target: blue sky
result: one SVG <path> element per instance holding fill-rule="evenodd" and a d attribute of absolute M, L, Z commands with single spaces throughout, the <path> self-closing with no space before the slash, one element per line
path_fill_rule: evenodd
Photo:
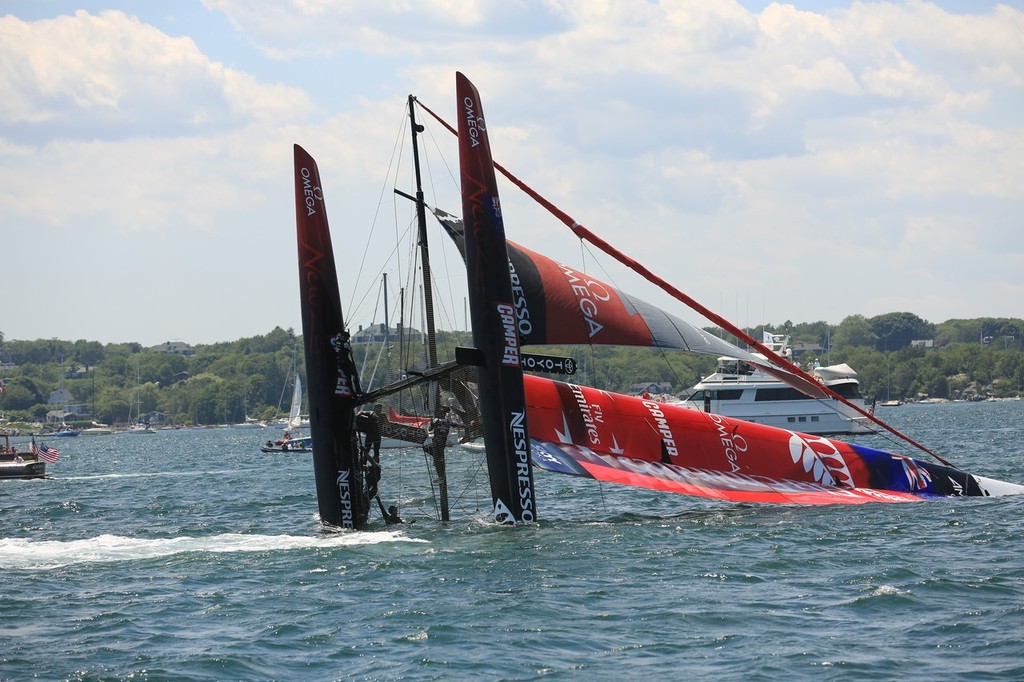
<path fill-rule="evenodd" d="M 1019 2 L 796 3 L 615 0 L 349 2 L 207 0 L 203 2 L 4 2 L 0 12 L 0 100 L 0 330 L 7 338 L 206 343 L 265 333 L 278 326 L 300 330 L 290 146 L 299 142 L 320 160 L 344 290 L 360 291 L 375 266 L 362 263 L 363 236 L 374 221 L 408 93 L 451 118 L 455 70 L 463 70 L 481 90 L 495 157 L 583 223 L 709 307 L 744 325 L 823 320 L 836 324 L 849 315 L 909 311 L 933 322 L 979 316 L 1024 317 L 1024 9 Z M 503 187 L 506 227 L 512 240 L 580 266 L 580 245 L 563 227 Z M 583 266 L 695 323 L 702 322 L 633 279 L 585 260 Z M 458 195 L 438 157 L 429 196 L 451 211 L 459 210 Z M 352 326 L 374 321 L 373 304 L 347 295 Z M 459 289 L 458 267 L 441 253 L 442 288 Z M 437 138 L 448 163 L 456 163 L 451 140 Z"/>

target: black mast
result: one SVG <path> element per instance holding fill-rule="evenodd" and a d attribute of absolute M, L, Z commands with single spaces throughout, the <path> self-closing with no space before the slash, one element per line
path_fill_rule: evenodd
<path fill-rule="evenodd" d="M 429 257 L 425 203 L 422 188 L 420 165 L 418 150 L 418 135 L 425 129 L 415 121 L 415 98 L 411 93 L 408 97 L 408 103 L 412 142 L 416 191 L 415 195 L 418 229 L 418 239 L 423 277 L 423 289 L 426 323 L 428 370 L 437 367 L 437 355 L 436 334 Z M 436 424 L 434 438 L 427 447 L 438 476 L 440 515 L 442 521 L 449 521 L 448 489 L 446 476 L 445 453 L 448 432 L 447 428 L 436 429 Z M 440 384 L 433 381 L 428 384 L 428 395 L 427 406 L 432 412 L 431 416 L 439 420 L 445 417 L 443 407 L 440 403 Z"/>

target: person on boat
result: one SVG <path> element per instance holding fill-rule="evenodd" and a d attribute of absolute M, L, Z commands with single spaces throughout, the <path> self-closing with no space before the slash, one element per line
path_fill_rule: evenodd
<path fill-rule="evenodd" d="M 378 456 L 377 458 L 373 454 L 369 454 L 366 463 L 366 483 L 368 496 L 376 498 L 380 504 L 379 495 L 377 494 L 379 482 L 381 478 L 382 471 Z"/>
<path fill-rule="evenodd" d="M 399 515 L 398 509 L 396 505 L 391 505 L 386 510 L 379 496 L 376 496 L 376 500 L 381 511 L 383 519 L 387 525 L 401 524 L 405 523 Z"/>
<path fill-rule="evenodd" d="M 450 415 L 450 410 L 446 408 L 440 416 L 436 416 L 430 420 L 427 426 L 427 437 L 422 445 L 423 450 L 429 455 L 433 455 L 443 450 L 447 443 L 448 436 L 452 425 L 452 421 Z"/>
<path fill-rule="evenodd" d="M 358 371 L 354 362 L 350 336 L 347 331 L 342 331 L 330 339 L 330 343 L 336 354 L 336 366 L 340 377 L 343 377 L 351 383 L 351 388 L 356 395 L 362 394 L 358 379 Z"/>

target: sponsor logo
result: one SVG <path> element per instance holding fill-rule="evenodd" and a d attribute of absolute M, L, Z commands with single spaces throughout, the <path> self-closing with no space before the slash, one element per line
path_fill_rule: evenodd
<path fill-rule="evenodd" d="M 526 431 L 525 412 L 518 412 L 514 411 L 510 413 L 509 428 L 512 438 L 512 442 L 516 458 L 516 475 L 522 512 L 521 523 L 531 523 L 535 520 L 532 487 L 530 476 L 530 468 L 529 445 Z"/>
<path fill-rule="evenodd" d="M 731 434 L 728 432 L 724 419 L 719 415 L 709 413 L 708 416 L 712 422 L 716 425 L 717 434 L 723 447 L 723 453 L 730 464 L 731 470 L 734 473 L 739 472 L 741 468 L 739 464 L 739 456 L 747 451 L 748 445 L 745 439 L 734 430 Z"/>
<path fill-rule="evenodd" d="M 513 298 L 518 326 L 519 332 L 521 336 L 526 337 L 532 333 L 532 323 L 530 319 L 530 313 L 525 293 L 519 276 L 516 272 L 515 267 L 511 261 L 509 261 L 509 267 Z"/>
<path fill-rule="evenodd" d="M 527 353 L 523 353 L 521 358 L 524 369 L 541 372 L 571 375 L 575 374 L 577 369 L 577 363 L 573 358 L 567 357 L 547 356 Z"/>
<path fill-rule="evenodd" d="M 493 513 L 496 522 L 500 524 L 515 524 L 516 520 L 514 516 L 503 501 L 500 498 L 495 501 L 495 505 Z"/>
<path fill-rule="evenodd" d="M 668 424 L 668 421 L 659 404 L 655 402 L 646 400 L 641 402 L 649 411 L 653 419 L 656 430 L 661 437 L 668 457 L 677 457 L 679 453 L 675 441 L 674 436 Z M 708 415 L 715 418 L 718 415 Z"/>
<path fill-rule="evenodd" d="M 486 128 L 484 119 L 482 115 L 477 113 L 477 105 L 471 97 L 467 96 L 463 99 L 464 114 L 468 127 L 470 142 L 472 147 L 477 147 L 480 143 L 481 134 L 486 132 Z"/>
<path fill-rule="evenodd" d="M 309 255 L 302 260 L 302 266 L 304 275 L 303 279 L 306 285 L 305 294 L 309 313 L 312 319 L 317 319 L 319 310 L 320 274 L 320 263 L 324 258 L 324 254 L 301 240 L 301 246 Z"/>
<path fill-rule="evenodd" d="M 603 421 L 600 406 L 596 404 L 594 405 L 589 404 L 581 388 L 577 385 L 569 384 L 571 390 L 575 399 L 581 415 L 583 419 L 589 441 L 593 445 L 600 445 L 600 437 L 597 429 L 596 422 Z M 592 407 L 596 408 L 596 416 L 592 410 Z"/>
<path fill-rule="evenodd" d="M 850 488 L 855 487 L 852 474 L 848 468 L 842 455 L 838 450 L 835 443 L 829 439 L 790 432 L 789 447 L 793 462 L 802 466 L 805 472 L 809 473 L 814 481 L 822 484 Z"/>
<path fill-rule="evenodd" d="M 300 169 L 300 174 L 303 180 L 303 190 L 304 200 L 307 210 L 307 216 L 311 216 L 317 213 L 317 204 L 323 202 L 323 197 L 321 188 L 313 184 L 311 171 L 304 167 Z"/>
<path fill-rule="evenodd" d="M 504 330 L 504 349 L 503 353 L 502 364 L 516 367 L 520 367 L 520 354 L 519 341 L 516 323 L 515 312 L 512 306 L 507 303 L 498 303 L 497 308 Z"/>
<path fill-rule="evenodd" d="M 599 315 L 599 304 L 610 300 L 612 294 L 602 282 L 591 279 L 585 279 L 586 275 L 576 272 L 573 268 L 561 263 L 557 263 L 570 286 L 572 292 L 576 298 L 588 329 L 588 336 L 592 338 L 605 327 L 597 319 Z"/>
<path fill-rule="evenodd" d="M 339 496 L 341 511 L 341 525 L 348 528 L 353 527 L 353 512 L 352 495 L 349 478 L 349 470 L 340 471 L 337 481 L 339 490 Z"/>

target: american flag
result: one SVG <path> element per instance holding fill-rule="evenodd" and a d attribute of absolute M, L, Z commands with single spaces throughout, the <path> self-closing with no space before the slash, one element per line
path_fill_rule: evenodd
<path fill-rule="evenodd" d="M 58 449 L 49 447 L 44 444 L 37 446 L 33 440 L 30 444 L 30 451 L 37 455 L 40 458 L 49 463 L 54 463 L 59 459 L 60 453 Z"/>

